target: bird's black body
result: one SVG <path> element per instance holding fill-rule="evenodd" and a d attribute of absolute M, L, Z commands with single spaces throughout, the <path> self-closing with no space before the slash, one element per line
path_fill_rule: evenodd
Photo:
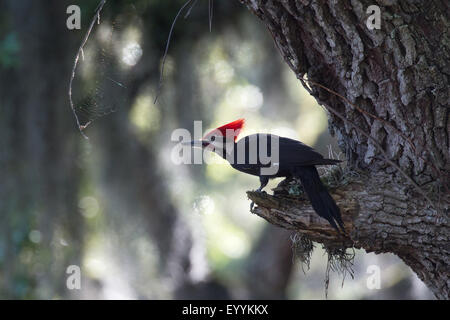
<path fill-rule="evenodd" d="M 259 191 L 267 185 L 269 179 L 277 177 L 299 178 L 309 199 L 310 199 L 312 206 L 318 215 L 326 219 L 335 229 L 339 230 L 338 226 L 344 231 L 343 222 L 341 216 L 340 211 L 335 202 L 321 181 L 315 165 L 331 165 L 339 163 L 341 161 L 330 159 L 326 159 L 312 148 L 299 141 L 283 137 L 267 134 L 254 134 L 243 138 L 233 144 L 226 145 L 221 155 L 230 162 L 232 167 L 242 172 L 260 177 L 261 185 Z M 261 172 L 262 168 L 271 166 L 278 167 L 277 172 L 265 174 Z M 278 145 L 278 157 L 277 161 L 267 161 L 275 155 L 271 149 L 273 145 Z M 267 146 L 266 153 L 260 148 L 265 145 Z M 261 156 L 261 152 L 268 155 L 265 159 Z"/>
<path fill-rule="evenodd" d="M 304 189 L 311 202 L 312 206 L 319 216 L 324 218 L 338 231 L 345 231 L 339 208 L 321 181 L 315 165 L 333 165 L 341 161 L 330 159 L 326 159 L 312 148 L 296 140 L 269 134 L 254 134 L 245 137 L 236 142 L 237 137 L 244 124 L 244 119 L 239 119 L 222 126 L 205 135 L 201 140 L 184 143 L 195 147 L 205 148 L 218 154 L 227 160 L 233 168 L 248 174 L 259 176 L 261 184 L 257 191 L 262 190 L 271 178 L 282 177 L 291 178 L 295 177 L 300 179 Z"/>

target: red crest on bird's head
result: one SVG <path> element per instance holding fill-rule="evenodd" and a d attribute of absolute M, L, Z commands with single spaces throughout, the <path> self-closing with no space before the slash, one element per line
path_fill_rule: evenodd
<path fill-rule="evenodd" d="M 206 138 L 210 136 L 211 135 L 216 135 L 220 134 L 225 137 L 229 136 L 234 138 L 235 142 L 237 138 L 244 125 L 245 120 L 243 119 L 239 119 L 234 121 L 217 128 L 205 135 L 204 138 Z"/>

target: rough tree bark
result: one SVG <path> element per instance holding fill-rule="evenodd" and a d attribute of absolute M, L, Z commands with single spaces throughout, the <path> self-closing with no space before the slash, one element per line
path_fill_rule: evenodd
<path fill-rule="evenodd" d="M 249 192 L 249 196 L 258 206 L 254 212 L 272 223 L 305 234 L 312 240 L 331 245 L 362 248 L 369 252 L 393 252 L 410 266 L 439 299 L 448 299 L 450 291 L 449 267 L 450 233 L 448 214 L 449 200 L 449 120 L 450 34 L 449 1 L 381 0 L 324 1 L 310 0 L 240 0 L 267 26 L 284 60 L 319 103 L 328 110 L 330 131 L 337 136 L 341 149 L 345 151 L 348 172 L 344 174 L 346 183 L 335 188 L 333 195 L 341 209 L 349 236 L 341 237 L 334 232 L 325 221 L 315 214 L 307 201 L 298 197 Z M 381 8 L 381 29 L 369 30 L 366 24 L 368 7 L 374 4 Z"/>

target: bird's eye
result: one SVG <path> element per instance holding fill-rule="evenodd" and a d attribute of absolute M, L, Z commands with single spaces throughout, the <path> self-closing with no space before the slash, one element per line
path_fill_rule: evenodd
<path fill-rule="evenodd" d="M 212 141 L 215 141 L 215 136 L 213 136 L 209 139 Z"/>

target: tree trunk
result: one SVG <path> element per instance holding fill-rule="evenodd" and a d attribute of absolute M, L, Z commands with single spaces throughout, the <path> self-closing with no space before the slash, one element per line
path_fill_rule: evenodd
<path fill-rule="evenodd" d="M 76 295 L 66 288 L 66 268 L 71 264 L 81 265 L 80 259 L 82 254 L 81 240 L 84 232 L 84 223 L 78 209 L 77 194 L 80 178 L 80 152 L 77 142 L 80 136 L 67 128 L 73 128 L 73 119 L 67 111 L 67 82 L 60 70 L 70 70 L 76 43 L 56 26 L 65 26 L 67 1 L 52 0 L 44 5 L 36 1 L 8 1 L 0 3 L 0 13 L 9 16 L 0 21 L 7 21 L 7 32 L 12 33 L 17 41 L 17 52 L 12 53 L 17 62 L 9 66 L 0 65 L 0 257 L 0 298 L 33 298 L 46 299 Z"/>
<path fill-rule="evenodd" d="M 246 278 L 246 294 L 243 298 L 252 300 L 255 299 L 273 299 L 278 300 L 287 298 L 287 288 L 294 269 L 293 258 L 293 251 L 289 241 L 292 233 L 286 230 L 278 228 L 272 225 L 268 225 L 262 232 L 260 236 L 246 262 Z M 265 278 L 265 282 L 260 280 Z"/>
<path fill-rule="evenodd" d="M 313 212 L 308 202 L 297 197 L 248 192 L 249 196 L 258 206 L 255 213 L 280 226 L 306 234 L 313 240 L 330 245 L 363 248 L 368 252 L 392 252 L 405 261 L 440 299 L 448 299 L 450 290 L 449 270 L 450 232 L 448 216 L 449 198 L 449 128 L 448 115 L 450 64 L 450 7 L 447 1 L 415 1 L 359 0 L 345 1 L 241 0 L 267 26 L 283 58 L 311 94 L 328 110 L 330 131 L 337 136 L 340 147 L 345 151 L 347 163 L 346 172 L 341 176 L 332 193 L 342 211 L 348 236 L 341 237 L 322 219 Z M 381 8 L 381 29 L 370 30 L 365 23 L 370 15 L 365 12 L 373 3 Z"/>

